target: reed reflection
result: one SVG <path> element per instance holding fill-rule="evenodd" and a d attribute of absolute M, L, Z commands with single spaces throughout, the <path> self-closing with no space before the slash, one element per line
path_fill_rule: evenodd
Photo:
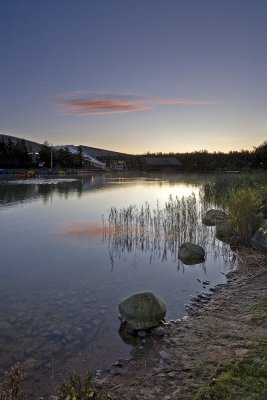
<path fill-rule="evenodd" d="M 170 196 L 164 207 L 160 207 L 158 201 L 156 207 L 152 209 L 147 202 L 141 208 L 131 205 L 127 208 L 117 209 L 115 206 L 110 209 L 108 217 L 103 217 L 103 243 L 107 244 L 112 267 L 114 267 L 114 260 L 121 257 L 125 252 L 129 253 L 135 251 L 145 252 L 150 254 L 150 263 L 154 259 L 160 259 L 162 262 L 170 260 L 177 265 L 178 269 L 184 264 L 178 260 L 178 251 L 181 244 L 185 242 L 189 242 L 203 246 L 207 255 L 215 259 L 222 256 L 225 262 L 229 262 L 233 256 L 229 246 L 219 241 L 215 237 L 215 233 L 214 228 L 205 226 L 202 222 L 202 216 L 205 211 L 205 203 L 193 193 L 189 196 L 180 198 Z M 205 268 L 205 263 L 203 263 L 203 268 Z"/>

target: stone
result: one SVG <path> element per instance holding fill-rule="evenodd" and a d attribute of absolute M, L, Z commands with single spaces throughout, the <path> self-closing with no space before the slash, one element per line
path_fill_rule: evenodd
<path fill-rule="evenodd" d="M 161 321 L 165 318 L 166 312 L 166 307 L 164 302 L 156 295 L 152 292 L 140 292 L 129 296 L 122 300 L 119 304 L 118 308 L 122 318 L 122 323 L 126 322 L 132 330 L 146 330 L 158 326 Z"/>
<path fill-rule="evenodd" d="M 163 327 L 159 326 L 151 329 L 151 333 L 156 336 L 161 337 L 165 335 L 165 331 Z"/>
<path fill-rule="evenodd" d="M 205 225 L 210 226 L 214 226 L 220 221 L 227 219 L 227 215 L 224 211 L 215 209 L 210 209 L 212 210 L 208 210 L 206 214 L 202 219 L 202 221 Z"/>
<path fill-rule="evenodd" d="M 216 225 L 216 236 L 219 240 L 226 241 L 231 241 L 231 239 L 234 235 L 234 229 L 233 224 L 229 221 L 231 220 L 226 219 L 226 220 L 219 221 Z"/>
<path fill-rule="evenodd" d="M 38 366 L 38 361 L 34 358 L 31 358 L 27 359 L 25 362 L 24 360 L 23 366 L 25 369 L 26 370 L 30 369 L 35 368 Z"/>
<path fill-rule="evenodd" d="M 139 336 L 137 337 L 143 338 L 147 336 L 147 333 L 143 330 L 139 330 L 137 334 Z"/>
<path fill-rule="evenodd" d="M 259 250 L 267 251 L 267 228 L 262 228 L 264 227 L 260 228 L 254 233 L 254 234 L 251 240 L 251 246 Z"/>
<path fill-rule="evenodd" d="M 177 373 L 172 371 L 167 374 L 168 378 L 173 379 L 177 377 Z"/>
<path fill-rule="evenodd" d="M 194 244 L 190 242 L 184 242 L 179 248 L 178 257 L 184 264 L 191 265 L 201 263 L 205 261 L 205 251 L 200 245 Z"/>
<path fill-rule="evenodd" d="M 160 351 L 159 352 L 160 356 L 162 360 L 166 362 L 170 362 L 171 360 L 171 355 L 167 352 L 164 350 Z"/>

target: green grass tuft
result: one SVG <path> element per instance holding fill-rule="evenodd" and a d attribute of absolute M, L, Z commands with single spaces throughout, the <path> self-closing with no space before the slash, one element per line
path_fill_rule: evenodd
<path fill-rule="evenodd" d="M 228 366 L 217 376 L 213 380 L 210 384 L 200 389 L 195 396 L 193 400 L 263 400 L 267 399 L 267 341 L 261 344 L 254 350 L 248 353 L 242 360 Z"/>
<path fill-rule="evenodd" d="M 259 324 L 266 320 L 267 316 L 267 299 L 264 299 L 262 302 L 253 304 L 251 307 L 252 311 L 253 309 L 254 314 L 251 320 L 256 323 Z"/>

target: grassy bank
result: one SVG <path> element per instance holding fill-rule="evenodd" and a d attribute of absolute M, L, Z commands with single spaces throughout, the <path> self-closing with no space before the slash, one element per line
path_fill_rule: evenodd
<path fill-rule="evenodd" d="M 241 360 L 237 362 L 234 362 L 224 367 L 212 380 L 209 384 L 199 389 L 198 393 L 194 396 L 194 400 L 235 400 L 239 399 L 246 400 L 262 400 L 266 399 L 267 393 L 267 342 L 260 343 L 255 350 L 251 351 Z"/>

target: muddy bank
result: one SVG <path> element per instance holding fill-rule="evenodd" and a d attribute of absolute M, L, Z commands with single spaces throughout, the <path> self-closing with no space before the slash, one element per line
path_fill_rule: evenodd
<path fill-rule="evenodd" d="M 111 393 L 114 399 L 126 400 L 189 400 L 193 399 L 198 390 L 203 384 L 211 382 L 223 365 L 233 360 L 240 360 L 266 338 L 266 324 L 267 273 L 263 272 L 257 275 L 251 276 L 232 275 L 229 282 L 224 285 L 220 285 L 212 295 L 194 300 L 192 304 L 197 305 L 187 311 L 191 314 L 188 318 L 170 323 L 165 326 L 165 334 L 164 338 L 150 337 L 144 338 L 133 352 L 132 358 L 126 361 L 120 360 L 110 366 L 108 374 L 103 372 L 98 374 L 96 381 L 102 388 Z"/>

